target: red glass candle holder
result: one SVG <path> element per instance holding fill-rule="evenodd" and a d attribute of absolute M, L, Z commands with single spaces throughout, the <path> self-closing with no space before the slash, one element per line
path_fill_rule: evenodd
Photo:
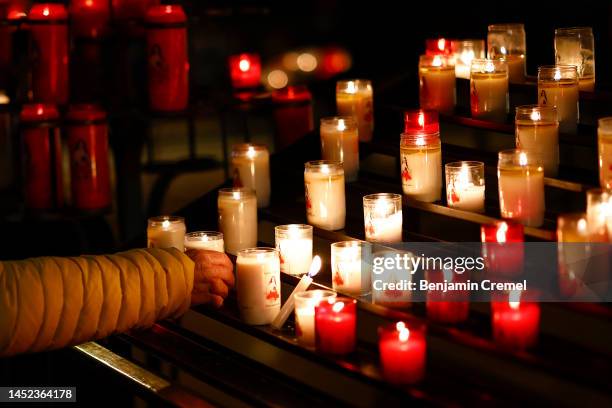
<path fill-rule="evenodd" d="M 66 117 L 67 141 L 70 154 L 71 181 L 72 191 L 72 203 L 76 209 L 88 211 L 104 209 L 109 207 L 111 203 L 110 174 L 108 140 L 108 127 L 106 119 L 106 114 L 99 106 L 83 104 L 84 105 L 74 105 L 70 107 Z"/>
<path fill-rule="evenodd" d="M 439 38 L 435 39 L 426 39 L 425 44 L 425 51 L 426 55 L 451 55 L 451 40 L 443 38 Z"/>
<path fill-rule="evenodd" d="M 416 110 L 412 110 L 404 112 L 404 133 L 413 134 L 439 132 L 439 116 L 437 111 L 420 109 Z"/>
<path fill-rule="evenodd" d="M 23 107 L 20 115 L 21 125 L 21 135 L 25 157 L 25 204 L 28 209 L 38 211 L 57 210 L 63 206 L 62 157 L 61 141 L 58 124 L 59 114 L 55 105 L 45 104 L 30 104 Z"/>
<path fill-rule="evenodd" d="M 423 379 L 425 373 L 426 359 L 426 327 L 422 324 L 414 324 L 408 325 L 403 322 L 398 323 L 386 326 L 382 326 L 378 328 L 379 338 L 379 350 L 381 366 L 384 378 L 388 381 L 395 384 L 410 384 L 415 383 Z"/>
<path fill-rule="evenodd" d="M 430 290 L 427 292 L 426 303 L 427 317 L 432 320 L 440 323 L 455 324 L 463 322 L 467 320 L 469 315 L 469 291 L 465 290 L 460 291 L 456 290 L 443 292 L 439 290 Z M 428 283 L 442 283 L 446 280 L 447 282 L 464 283 L 468 281 L 469 276 L 468 271 L 460 274 L 454 272 L 450 270 L 443 271 L 437 270 L 435 271 L 427 271 L 426 275 Z"/>
<path fill-rule="evenodd" d="M 482 250 L 488 274 L 492 276 L 507 277 L 514 277 L 520 275 L 523 269 L 524 253 L 524 237 L 523 226 L 520 224 L 501 221 L 494 223 L 481 226 L 481 240 L 483 244 Z"/>
<path fill-rule="evenodd" d="M 110 16 L 110 5 L 108 0 L 71 0 L 70 5 L 71 27 L 72 33 L 75 37 L 92 38 L 100 38 L 106 33 Z"/>
<path fill-rule="evenodd" d="M 493 339 L 500 347 L 511 350 L 517 351 L 521 351 L 534 346 L 537 342 L 539 332 L 540 310 L 539 304 L 530 300 L 521 300 L 521 295 L 520 291 L 514 291 L 509 293 L 497 294 L 493 297 L 491 304 L 492 318 Z"/>
<path fill-rule="evenodd" d="M 148 61 L 148 75 L 150 108 L 155 111 L 181 111 L 187 108 L 189 100 L 189 65 L 187 44 L 186 16 L 181 5 L 160 5 L 151 7 L 146 16 Z"/>
<path fill-rule="evenodd" d="M 312 96 L 308 89 L 304 86 L 288 86 L 282 89 L 273 91 L 272 96 L 272 100 L 275 106 L 274 115 L 276 127 L 276 148 L 281 149 L 292 144 L 314 129 L 312 105 Z"/>
<path fill-rule="evenodd" d="M 228 61 L 231 81 L 233 87 L 238 89 L 249 88 L 254 88 L 260 86 L 261 76 L 261 63 L 259 55 L 255 54 L 244 53 L 230 56 Z"/>
<path fill-rule="evenodd" d="M 33 48 L 31 54 L 33 61 L 32 83 L 33 101 L 55 104 L 63 104 L 68 101 L 69 93 L 69 49 L 68 26 L 68 12 L 64 5 L 55 3 L 37 3 L 32 6 L 28 19 Z"/>
<path fill-rule="evenodd" d="M 356 346 L 356 299 L 339 297 L 328 302 L 321 302 L 315 309 L 315 320 L 316 350 L 326 354 L 341 355 L 348 354 L 354 351 Z"/>

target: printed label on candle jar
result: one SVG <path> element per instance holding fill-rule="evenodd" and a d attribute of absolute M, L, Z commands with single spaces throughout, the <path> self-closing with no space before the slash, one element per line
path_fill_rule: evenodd
<path fill-rule="evenodd" d="M 266 287 L 265 296 L 265 307 L 275 307 L 280 305 L 280 295 L 278 289 L 278 283 L 275 274 L 271 273 L 266 273 L 263 275 L 264 283 L 264 287 Z"/>

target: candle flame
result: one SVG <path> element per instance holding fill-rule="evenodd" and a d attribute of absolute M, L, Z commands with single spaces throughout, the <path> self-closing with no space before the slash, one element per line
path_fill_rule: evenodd
<path fill-rule="evenodd" d="M 88 7 L 92 7 L 93 5 L 93 0 L 86 0 L 85 5 Z"/>
<path fill-rule="evenodd" d="M 329 174 L 330 173 L 329 166 L 327 164 L 323 164 L 321 167 L 321 172 L 325 174 Z"/>
<path fill-rule="evenodd" d="M 400 331 L 406 327 L 405 323 L 402 321 L 400 321 L 396 323 L 396 330 L 399 331 Z"/>
<path fill-rule="evenodd" d="M 522 294 L 521 290 L 511 290 L 509 294 L 509 305 L 512 309 L 516 310 L 519 308 L 521 295 Z"/>
<path fill-rule="evenodd" d="M 253 146 L 249 146 L 247 152 L 247 156 L 251 159 L 253 159 L 255 157 L 256 153 L 255 148 Z"/>
<path fill-rule="evenodd" d="M 587 232 L 587 222 L 585 218 L 582 218 L 578 221 L 577 226 L 579 233 L 584 234 Z"/>
<path fill-rule="evenodd" d="M 164 220 L 162 223 L 162 228 L 164 229 L 168 229 L 170 226 L 170 221 L 168 220 Z"/>
<path fill-rule="evenodd" d="M 459 173 L 458 182 L 459 186 L 463 188 L 467 187 L 470 182 L 470 173 L 468 164 L 465 162 L 463 162 Z"/>
<path fill-rule="evenodd" d="M 337 302 L 333 304 L 332 308 L 333 312 L 338 313 L 344 308 L 344 303 L 342 302 Z"/>
<path fill-rule="evenodd" d="M 389 207 L 390 207 L 390 201 L 385 197 L 378 197 L 375 204 L 374 209 L 374 214 L 378 217 L 384 217 L 387 215 Z"/>
<path fill-rule="evenodd" d="M 232 194 L 234 200 L 239 200 L 240 198 L 240 192 L 236 191 L 235 190 Z"/>
<path fill-rule="evenodd" d="M 250 70 L 250 67 L 251 65 L 249 60 L 245 58 L 241 58 L 239 62 L 239 68 L 242 72 L 246 72 Z"/>
<path fill-rule="evenodd" d="M 346 88 L 346 93 L 355 94 L 357 91 L 357 87 L 354 81 L 348 81 Z"/>
<path fill-rule="evenodd" d="M 425 123 L 425 117 L 424 112 L 419 112 L 418 117 L 418 125 L 423 128 Z"/>
<path fill-rule="evenodd" d="M 503 46 L 501 46 L 500 50 L 501 54 L 506 55 L 507 53 L 507 51 L 505 47 Z"/>
<path fill-rule="evenodd" d="M 438 48 L 440 51 L 444 51 L 445 49 L 446 40 L 444 38 L 440 38 L 437 43 Z"/>
<path fill-rule="evenodd" d="M 442 59 L 439 55 L 435 55 L 432 62 L 432 66 L 437 67 L 443 66 L 442 65 Z"/>
<path fill-rule="evenodd" d="M 316 255 L 313 259 L 311 263 L 308 275 L 309 277 L 313 277 L 317 275 L 320 270 L 322 263 L 320 256 Z"/>
<path fill-rule="evenodd" d="M 525 152 L 521 152 L 519 155 L 519 165 L 522 166 L 526 166 L 528 163 L 527 156 Z"/>
<path fill-rule="evenodd" d="M 398 334 L 399 340 L 399 341 L 403 342 L 407 342 L 409 338 L 410 332 L 408 328 L 405 327 L 400 330 L 399 331 L 399 336 Z"/>
<path fill-rule="evenodd" d="M 339 119 L 338 121 L 337 130 L 340 131 L 345 131 L 346 129 L 346 124 L 344 119 Z"/>
<path fill-rule="evenodd" d="M 559 81 L 561 78 L 561 73 L 560 69 L 556 68 L 558 69 L 555 69 L 554 79 L 555 81 Z"/>
<path fill-rule="evenodd" d="M 493 62 L 491 61 L 487 61 L 485 65 L 484 69 L 486 73 L 491 73 L 495 71 L 495 66 Z"/>
<path fill-rule="evenodd" d="M 460 59 L 463 63 L 465 65 L 470 65 L 472 60 L 475 58 L 475 54 L 473 50 L 466 50 L 464 51 L 463 51 L 460 57 Z"/>
<path fill-rule="evenodd" d="M 418 137 L 415 144 L 418 146 L 424 146 L 426 144 L 425 141 L 424 137 L 420 136 L 421 137 Z"/>
<path fill-rule="evenodd" d="M 499 227 L 496 234 L 496 239 L 498 243 L 505 243 L 507 238 L 508 225 L 506 222 L 502 222 Z"/>
<path fill-rule="evenodd" d="M 45 16 L 49 16 L 50 15 L 50 11 L 48 7 L 47 7 L 43 9 L 43 13 L 41 13 Z"/>
<path fill-rule="evenodd" d="M 541 113 L 538 111 L 533 111 L 530 116 L 532 121 L 540 121 L 541 119 Z"/>

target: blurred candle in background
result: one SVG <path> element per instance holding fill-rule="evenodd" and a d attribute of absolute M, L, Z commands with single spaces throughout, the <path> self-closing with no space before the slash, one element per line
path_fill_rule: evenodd
<path fill-rule="evenodd" d="M 336 297 L 335 299 L 329 299 L 321 302 L 315 308 L 315 316 L 316 350 L 321 353 L 336 355 L 343 355 L 348 354 L 354 351 L 356 346 L 356 300 L 347 298 Z"/>
<path fill-rule="evenodd" d="M 87 38 L 99 38 L 106 34 L 110 17 L 110 2 L 107 0 L 70 0 L 71 32 L 73 36 Z"/>
<path fill-rule="evenodd" d="M 186 230 L 185 221 L 183 217 L 173 216 L 156 216 L 148 219 L 147 238 L 147 248 L 176 248 L 184 252 L 184 241 Z"/>
<path fill-rule="evenodd" d="M 490 120 L 502 122 L 506 120 L 509 104 L 507 64 L 502 60 L 480 59 L 473 59 L 471 67 L 470 86 L 470 96 L 471 114 L 474 119 Z"/>
<path fill-rule="evenodd" d="M 456 78 L 470 79 L 470 70 L 472 59 L 485 59 L 485 41 L 481 39 L 467 39 L 465 40 L 451 40 L 451 52 L 454 62 Z"/>
<path fill-rule="evenodd" d="M 240 250 L 255 247 L 257 244 L 257 232 L 258 228 L 257 219 L 257 199 L 254 190 L 246 188 L 224 188 L 219 190 L 218 195 L 218 211 L 219 229 L 223 233 L 226 252 L 235 255 Z"/>
<path fill-rule="evenodd" d="M 195 232 L 187 233 L 185 236 L 185 249 L 187 250 L 191 249 L 198 250 L 209 250 L 219 252 L 225 252 L 223 235 L 221 232 L 211 231 L 197 231 Z"/>
<path fill-rule="evenodd" d="M 583 281 L 589 262 L 590 251 L 587 243 L 589 242 L 589 232 L 585 213 L 575 213 L 571 214 L 560 214 L 557 221 L 558 259 L 558 270 L 559 290 L 563 296 L 573 296 L 582 289 Z"/>
<path fill-rule="evenodd" d="M 607 117 L 598 120 L 598 154 L 599 176 L 600 185 L 602 188 L 611 189 L 612 187 L 612 117 Z"/>
<path fill-rule="evenodd" d="M 427 110 L 419 109 L 417 110 L 412 110 L 404 112 L 404 133 L 407 134 L 432 133 L 439 132 L 439 115 L 437 111 L 433 110 Z"/>
<path fill-rule="evenodd" d="M 336 91 L 336 97 L 337 111 L 340 116 L 353 116 L 356 120 L 359 131 L 359 140 L 366 142 L 372 139 L 374 127 L 374 123 L 373 88 L 370 80 L 362 79 L 356 79 L 352 80 L 342 80 L 337 82 Z"/>
<path fill-rule="evenodd" d="M 303 346 L 311 348 L 315 348 L 315 308 L 322 302 L 331 302 L 335 301 L 336 293 L 328 290 L 311 290 L 297 293 L 294 295 L 295 303 L 295 333 L 298 343 Z"/>
<path fill-rule="evenodd" d="M 426 303 L 427 317 L 434 321 L 447 324 L 456 324 L 461 323 L 467 320 L 469 315 L 469 300 L 470 296 L 468 290 L 455 290 L 451 291 L 429 290 L 426 296 Z M 432 283 L 442 283 L 446 282 L 461 283 L 466 283 L 469 279 L 469 272 L 465 272 L 461 274 L 455 272 L 451 269 L 444 269 L 442 270 L 430 270 L 426 271 L 427 282 Z"/>
<path fill-rule="evenodd" d="M 441 199 L 442 177 L 441 142 L 440 141 L 439 132 L 424 133 L 413 134 L 402 134 L 400 142 L 401 175 L 403 192 L 405 196 L 417 200 L 427 202 L 434 202 Z"/>
<path fill-rule="evenodd" d="M 445 164 L 447 202 L 448 206 L 462 210 L 480 213 L 484 213 L 485 207 L 485 193 L 484 162 L 462 161 L 449 163 Z"/>
<path fill-rule="evenodd" d="M 232 156 L 231 161 L 234 187 L 239 188 L 243 187 L 255 190 L 258 208 L 268 207 L 270 202 L 271 188 L 269 162 L 269 152 L 265 145 L 245 143 L 236 145 L 232 148 Z"/>
<path fill-rule="evenodd" d="M 235 89 L 251 88 L 255 88 L 260 85 L 261 77 L 261 63 L 259 54 L 247 53 L 240 53 L 242 54 L 233 55 L 228 58 L 229 68 L 232 85 Z"/>
<path fill-rule="evenodd" d="M 290 224 L 288 225 L 280 225 L 275 227 L 275 247 L 279 251 L 281 272 L 293 275 L 302 275 L 308 273 L 312 262 L 313 252 L 313 226 L 302 224 Z"/>
<path fill-rule="evenodd" d="M 432 56 L 428 55 L 422 55 L 419 60 L 419 78 L 420 90 L 419 94 L 420 106 L 423 109 L 430 109 L 449 114 L 453 112 L 455 104 L 455 70 L 450 58 L 445 56 L 437 55 Z"/>
<path fill-rule="evenodd" d="M 594 242 L 608 242 L 608 223 L 612 216 L 612 194 L 609 190 L 597 188 L 587 190 L 587 205 L 586 214 L 589 233 L 589 241 Z"/>
<path fill-rule="evenodd" d="M 563 132 L 575 132 L 577 128 L 577 124 L 579 120 L 579 93 L 578 80 L 576 66 L 570 65 L 557 65 L 553 66 L 542 66 L 538 67 L 538 104 L 544 106 L 555 106 L 557 110 L 559 125 L 559 129 Z"/>
<path fill-rule="evenodd" d="M 400 194 L 382 193 L 366 195 L 363 198 L 365 236 L 367 242 L 390 243 L 397 243 L 402 242 L 402 225 L 403 221 L 402 210 L 402 198 Z"/>
<path fill-rule="evenodd" d="M 499 195 L 501 216 L 521 223 L 526 226 L 538 227 L 542 225 L 544 221 L 545 204 L 544 193 L 544 173 L 540 157 L 535 152 L 517 149 L 499 151 L 498 170 Z"/>
<path fill-rule="evenodd" d="M 381 366 L 384 378 L 391 383 L 396 384 L 412 384 L 421 381 L 425 375 L 426 357 L 426 328 L 424 324 L 407 324 L 403 322 L 398 322 L 394 324 L 379 327 L 378 331 L 379 335 L 379 353 Z"/>
<path fill-rule="evenodd" d="M 555 63 L 562 65 L 573 65 L 577 67 L 577 72 L 579 80 L 579 89 L 582 91 L 593 91 L 595 86 L 595 53 L 593 32 L 591 27 L 574 27 L 570 28 L 561 28 L 555 29 L 554 47 L 555 49 Z"/>
<path fill-rule="evenodd" d="M 491 300 L 492 314 L 493 340 L 502 348 L 516 351 L 521 351 L 534 346 L 537 342 L 539 333 L 540 309 L 539 305 L 532 301 L 527 301 L 521 300 L 522 292 L 518 290 L 498 296 L 498 297 Z"/>
<path fill-rule="evenodd" d="M 482 225 L 481 230 L 482 254 L 484 258 L 488 274 L 492 276 L 505 277 L 514 277 L 521 274 L 523 269 L 524 249 L 524 228 L 521 224 L 503 221 L 498 221 L 494 223 Z"/>
<path fill-rule="evenodd" d="M 275 148 L 278 151 L 296 142 L 314 129 L 312 105 L 312 96 L 308 89 L 304 86 L 289 86 L 272 92 L 272 101 L 274 105 L 274 114 L 276 130 L 275 137 Z"/>
<path fill-rule="evenodd" d="M 306 211 L 308 223 L 320 228 L 333 231 L 343 229 L 345 225 L 346 212 L 345 193 L 345 180 L 343 167 L 341 162 L 329 161 L 310 161 L 305 164 L 304 180 L 305 186 L 305 197 Z"/>
<path fill-rule="evenodd" d="M 342 162 L 346 181 L 349 182 L 357 180 L 359 169 L 359 140 L 357 124 L 353 117 L 347 116 L 342 116 L 338 117 L 329 117 L 321 119 L 320 131 L 321 143 L 321 152 L 323 160 Z"/>
<path fill-rule="evenodd" d="M 524 105 L 516 108 L 515 125 L 516 147 L 520 149 L 535 151 L 541 156 L 545 174 L 548 177 L 553 177 L 557 175 L 559 163 L 559 146 L 558 137 L 559 124 L 557 116 L 557 109 L 553 106 Z"/>
<path fill-rule="evenodd" d="M 487 57 L 491 59 L 503 59 L 507 64 L 507 69 L 510 83 L 521 83 L 525 81 L 526 71 L 526 37 L 524 24 L 494 24 L 488 26 L 487 46 L 488 52 Z"/>
<path fill-rule="evenodd" d="M 444 38 L 438 38 L 434 39 L 425 39 L 425 54 L 433 56 L 438 55 L 444 55 L 446 56 L 451 54 L 451 45 L 452 41 Z"/>
<path fill-rule="evenodd" d="M 113 20 L 119 20 L 123 21 L 128 20 L 143 20 L 147 11 L 151 7 L 160 4 L 160 0 L 111 0 L 112 12 L 112 16 Z"/>

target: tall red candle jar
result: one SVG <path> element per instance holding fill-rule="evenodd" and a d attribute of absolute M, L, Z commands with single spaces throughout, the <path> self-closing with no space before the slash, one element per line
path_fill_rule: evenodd
<path fill-rule="evenodd" d="M 379 338 L 379 348 L 380 360 L 383 376 L 388 381 L 395 384 L 410 384 L 418 382 L 423 379 L 425 374 L 426 358 L 426 327 L 422 324 L 414 324 L 409 326 L 403 322 L 398 323 L 386 326 L 382 326 L 378 328 Z"/>
<path fill-rule="evenodd" d="M 314 130 L 314 126 L 312 104 L 312 96 L 308 89 L 304 86 L 288 86 L 282 89 L 273 91 L 272 95 L 272 99 L 274 106 L 274 116 L 276 127 L 276 136 L 275 143 L 277 149 L 281 149 L 294 143 L 308 133 Z"/>
<path fill-rule="evenodd" d="M 181 5 L 158 5 L 150 8 L 146 15 L 148 66 L 148 75 L 150 108 L 155 111 L 181 111 L 187 109 L 189 96 L 189 66 L 187 42 L 186 16 Z"/>
<path fill-rule="evenodd" d="M 63 206 L 62 157 L 61 142 L 58 124 L 59 114 L 57 109 L 54 105 L 36 104 L 24 105 L 20 115 L 21 125 L 21 136 L 24 149 L 25 161 L 24 167 L 25 171 L 25 200 L 26 208 L 37 211 L 46 211 L 57 210 Z"/>
<path fill-rule="evenodd" d="M 64 5 L 55 3 L 39 3 L 32 6 L 28 19 L 32 43 L 32 55 L 33 61 L 32 84 L 33 100 L 40 103 L 63 104 L 68 101 L 69 93 L 69 48 L 68 25 L 68 12 Z"/>
<path fill-rule="evenodd" d="M 491 303 L 492 313 L 492 325 L 494 341 L 502 348 L 516 351 L 520 351 L 532 347 L 537 343 L 539 331 L 540 313 L 540 308 L 537 302 L 529 301 L 521 301 L 521 291 L 510 291 L 494 298 Z"/>
<path fill-rule="evenodd" d="M 238 89 L 251 88 L 255 88 L 260 85 L 261 77 L 261 62 L 258 54 L 248 53 L 242 53 L 240 54 L 230 56 L 228 60 L 231 81 L 234 88 Z"/>
<path fill-rule="evenodd" d="M 108 0 L 71 0 L 70 5 L 71 29 L 72 35 L 76 37 L 97 39 L 101 37 L 107 32 L 110 15 L 110 4 Z"/>
<path fill-rule="evenodd" d="M 404 133 L 409 134 L 432 133 L 439 132 L 439 116 L 438 111 L 432 110 L 417 109 L 419 110 L 411 110 L 404 112 Z"/>
<path fill-rule="evenodd" d="M 356 346 L 356 299 L 338 297 L 329 301 L 324 301 L 315 307 L 315 326 L 316 350 L 326 354 L 341 355 L 348 354 L 354 351 Z"/>
<path fill-rule="evenodd" d="M 70 107 L 66 117 L 67 123 L 67 140 L 70 157 L 72 196 L 72 202 L 74 207 L 79 210 L 92 211 L 108 208 L 111 202 L 110 174 L 108 140 L 108 126 L 106 120 L 106 113 L 99 107 L 95 105 L 75 105 Z"/>
<path fill-rule="evenodd" d="M 449 290 L 445 292 L 440 290 L 428 290 L 426 300 L 426 308 L 428 318 L 439 323 L 452 324 L 456 324 L 461 323 L 467 320 L 469 315 L 469 299 L 470 295 L 468 290 Z M 448 269 L 426 271 L 427 283 L 444 283 L 445 281 L 449 283 L 467 283 L 468 279 L 468 271 L 460 274 Z"/>
<path fill-rule="evenodd" d="M 514 277 L 520 275 L 523 269 L 524 249 L 524 236 L 523 227 L 521 224 L 502 221 L 490 224 L 482 225 L 481 230 L 482 253 L 485 260 L 485 264 L 488 274 L 492 276 L 505 277 Z"/>

